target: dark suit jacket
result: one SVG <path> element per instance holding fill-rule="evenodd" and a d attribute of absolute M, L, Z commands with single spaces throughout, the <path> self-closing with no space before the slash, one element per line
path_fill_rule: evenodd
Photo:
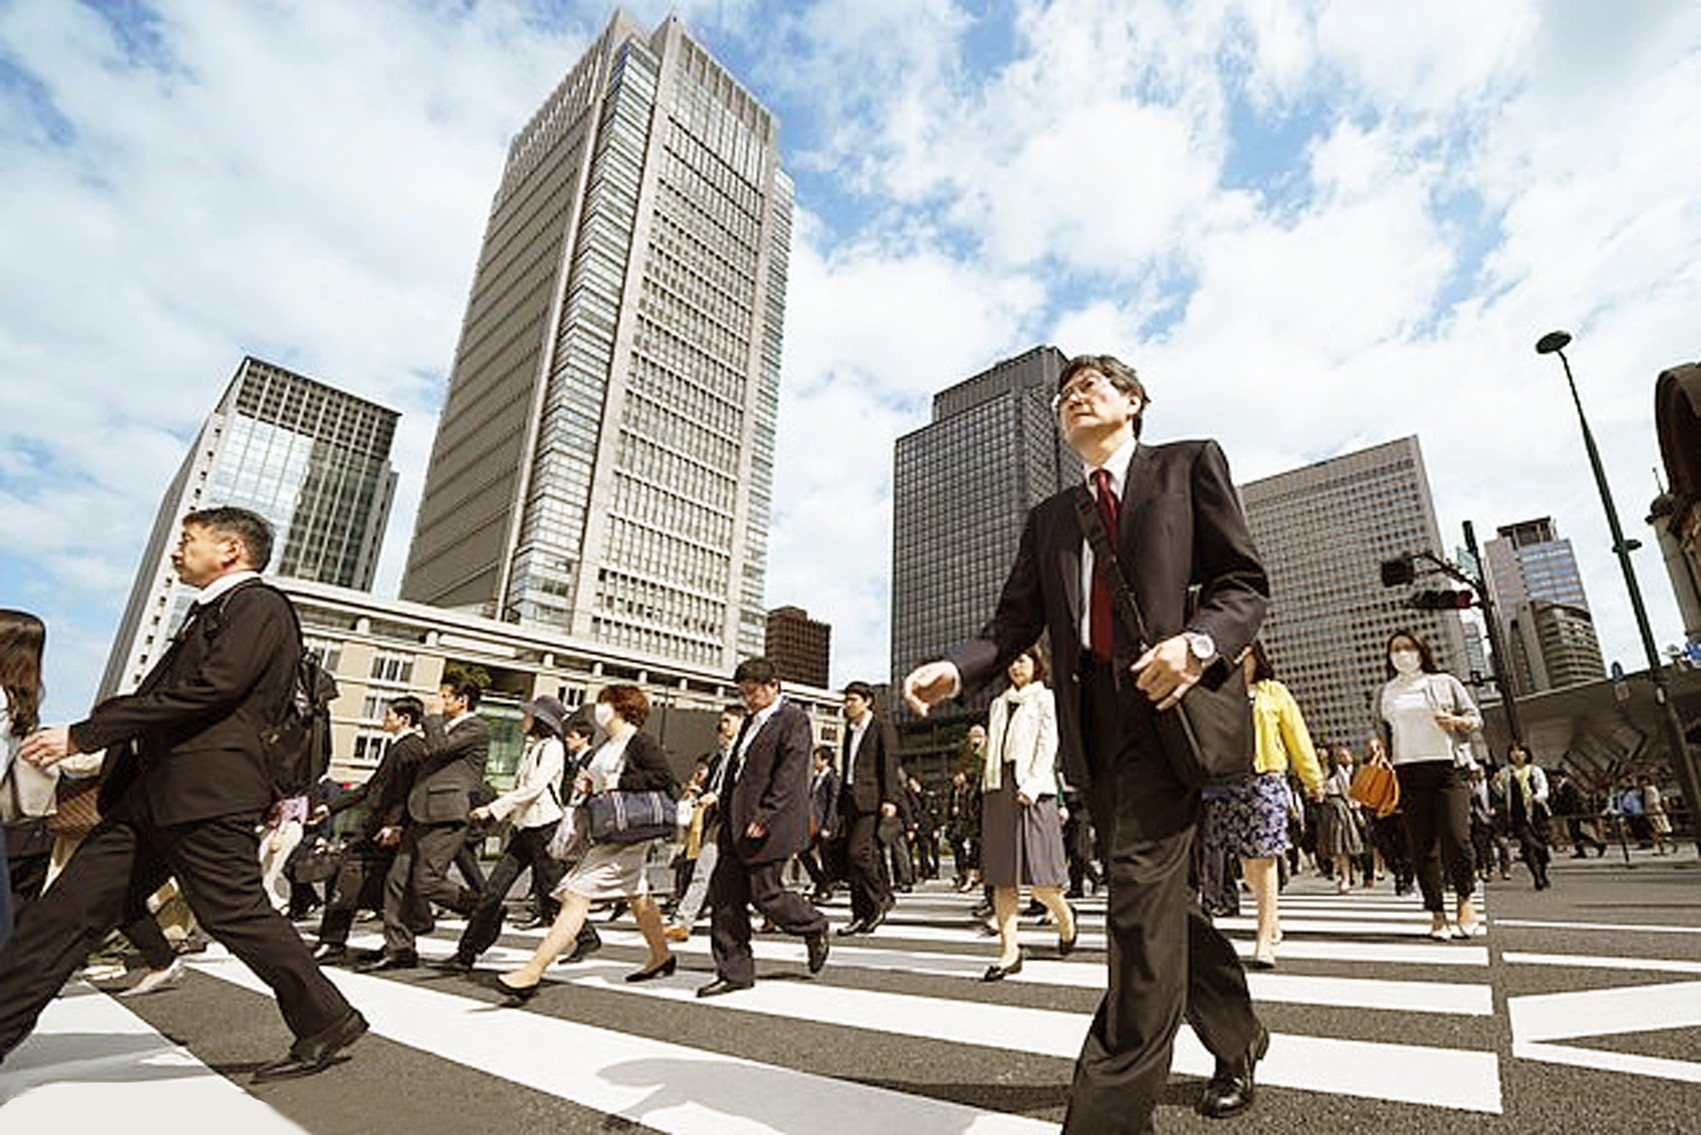
<path fill-rule="evenodd" d="M 665 751 L 657 741 L 646 733 L 637 732 L 628 740 L 624 753 L 623 764 L 618 784 L 619 789 L 627 791 L 674 791 L 675 783 L 670 763 Z"/>
<path fill-rule="evenodd" d="M 849 783 L 843 788 L 843 800 L 854 806 L 854 811 L 861 814 L 877 813 L 882 803 L 898 804 L 905 792 L 898 778 L 899 753 L 895 730 L 886 719 L 876 714 L 867 726 L 855 756 Z M 847 740 L 851 729 L 847 723 L 845 735 Z M 844 755 L 844 742 L 841 742 L 841 761 Z M 852 811 L 841 804 L 841 811 Z"/>
<path fill-rule="evenodd" d="M 749 864 L 781 862 L 809 847 L 810 778 L 812 766 L 813 735 L 806 712 L 788 701 L 782 702 L 750 740 L 741 767 L 734 765 L 736 776 L 724 805 L 723 842 L 734 848 L 739 858 Z M 744 833 L 751 822 L 761 823 L 767 832 L 761 840 L 749 840 Z"/>
<path fill-rule="evenodd" d="M 475 712 L 448 730 L 442 717 L 428 716 L 425 722 L 425 747 L 412 788 L 407 798 L 407 810 L 410 818 L 422 823 L 466 822 L 469 818 L 472 796 L 482 786 L 490 739 L 488 726 Z"/>
<path fill-rule="evenodd" d="M 332 815 L 363 805 L 367 807 L 355 830 L 356 838 L 364 840 L 372 840 L 381 828 L 399 826 L 406 817 L 408 799 L 425 752 L 425 742 L 418 733 L 408 733 L 398 737 L 389 744 L 376 770 L 365 783 L 345 794 L 329 809 Z"/>
<path fill-rule="evenodd" d="M 1115 549 L 1155 642 L 1189 629 L 1211 635 L 1221 655 L 1204 680 L 1218 682 L 1256 633 L 1268 604 L 1268 581 L 1255 551 L 1223 453 L 1212 440 L 1137 446 L 1125 482 Z M 1080 667 L 1081 557 L 1083 539 L 1071 488 L 1042 501 L 1028 515 L 1017 554 L 994 616 L 977 638 L 948 652 L 969 691 L 1001 675 L 1014 657 L 1049 631 L 1059 724 L 1059 742 L 1067 780 L 1084 789 L 1091 779 L 1082 745 L 1080 689 L 1074 679 Z M 1116 654 L 1125 666 L 1148 645 L 1130 642 L 1118 620 Z"/>
<path fill-rule="evenodd" d="M 108 749 L 98 804 L 103 815 L 120 814 L 127 798 L 145 802 L 155 822 L 167 825 L 264 810 L 274 800 L 259 732 L 279 718 L 292 689 L 301 646 L 294 615 L 284 594 L 256 580 L 243 582 L 192 616 L 134 694 L 110 699 L 70 729 L 72 742 L 83 753 Z"/>
<path fill-rule="evenodd" d="M 839 813 L 839 776 L 830 766 L 818 773 L 811 772 L 810 794 L 811 800 L 811 817 L 814 832 L 823 839 L 832 836 L 837 826 Z"/>

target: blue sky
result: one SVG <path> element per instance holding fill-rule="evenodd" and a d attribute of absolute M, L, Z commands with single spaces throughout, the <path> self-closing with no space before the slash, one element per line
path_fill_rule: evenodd
<path fill-rule="evenodd" d="M 1656 487 L 1651 383 L 1661 368 L 1696 358 L 1700 300 L 1701 10 L 1683 3 L 1336 4 L 1071 0 L 1051 4 L 937 0 L 716 1 L 671 6 L 781 120 L 783 149 L 798 190 L 768 597 L 834 624 L 834 681 L 886 676 L 891 439 L 926 422 L 930 394 L 1041 341 L 1134 361 L 1155 394 L 1149 437 L 1218 436 L 1243 481 L 1414 432 L 1420 436 L 1445 537 L 1548 514 L 1575 543 L 1607 656 L 1636 668 L 1640 649 L 1560 372 L 1530 346 L 1554 326 L 1577 334 L 1571 355 L 1628 530 L 1654 544 L 1641 519 Z M 32 608 L 50 621 L 49 715 L 75 716 L 91 697 L 151 519 L 183 449 L 245 352 L 269 358 L 403 411 L 396 460 L 402 481 L 376 590 L 394 594 L 486 211 L 509 140 L 609 17 L 604 4 L 41 3 L 0 0 L 0 605 Z M 1660 643 L 1683 636 L 1662 564 L 1650 549 L 1637 562 Z M 669 7 L 643 1 L 627 10 L 652 25 Z"/>

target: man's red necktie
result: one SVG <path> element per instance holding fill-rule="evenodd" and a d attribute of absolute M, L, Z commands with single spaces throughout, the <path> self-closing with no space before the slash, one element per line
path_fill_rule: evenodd
<path fill-rule="evenodd" d="M 1114 656 L 1114 622 L 1112 589 L 1104 564 L 1095 562 L 1090 599 L 1089 633 L 1094 657 L 1102 661 L 1111 661 Z M 1118 527 L 1119 503 L 1112 487 L 1110 474 L 1102 468 L 1093 472 L 1099 511 L 1110 544 L 1114 549 Z"/>

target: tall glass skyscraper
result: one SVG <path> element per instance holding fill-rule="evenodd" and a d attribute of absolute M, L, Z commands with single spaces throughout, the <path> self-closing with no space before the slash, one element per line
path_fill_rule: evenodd
<path fill-rule="evenodd" d="M 1054 346 L 1040 346 L 934 395 L 932 422 L 898 439 L 895 446 L 891 650 L 893 682 L 916 665 L 975 635 L 993 612 L 1017 547 L 1027 511 L 1080 476 L 1080 463 L 1063 442 L 1050 407 L 1066 357 Z M 962 707 L 973 711 L 987 704 L 985 691 Z"/>
<path fill-rule="evenodd" d="M 722 668 L 764 647 L 764 586 L 793 189 L 780 164 L 776 119 L 670 18 L 649 34 L 619 12 L 515 139 L 490 211 L 400 591 L 403 598 L 515 622 L 559 627 L 565 634 L 683 662 Z"/>
<path fill-rule="evenodd" d="M 1571 541 L 1559 537 L 1551 517 L 1500 526 L 1497 537 L 1483 545 L 1487 579 L 1497 606 L 1501 637 L 1511 657 L 1506 668 L 1516 694 L 1526 694 L 1605 678 L 1605 669 Z"/>
<path fill-rule="evenodd" d="M 193 593 L 178 582 L 170 561 L 184 513 L 226 505 L 248 508 L 270 520 L 276 534 L 269 573 L 366 590 L 371 586 L 397 478 L 389 459 L 398 413 L 267 362 L 245 356 L 220 402 L 203 426 L 161 503 L 101 684 L 100 698 L 133 689 L 164 649 Z"/>
<path fill-rule="evenodd" d="M 1374 699 L 1385 680 L 1385 640 L 1397 628 L 1411 628 L 1424 637 L 1440 666 L 1465 680 L 1470 664 L 1458 612 L 1422 611 L 1404 605 L 1409 590 L 1382 587 L 1379 564 L 1406 552 L 1425 551 L 1441 556 L 1443 549 L 1418 441 L 1415 435 L 1248 483 L 1241 490 L 1249 526 L 1271 582 L 1272 603 L 1260 636 L 1270 652 L 1279 678 L 1293 691 L 1317 741 L 1361 744 L 1377 726 L 1378 711 Z M 1438 586 L 1438 580 L 1419 580 L 1419 586 Z"/>

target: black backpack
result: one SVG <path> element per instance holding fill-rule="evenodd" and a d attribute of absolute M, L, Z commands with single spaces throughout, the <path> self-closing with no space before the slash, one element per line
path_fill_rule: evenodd
<path fill-rule="evenodd" d="M 268 776 L 275 796 L 281 799 L 310 793 L 328 773 L 332 750 L 330 705 L 338 695 L 338 686 L 311 650 L 304 646 L 295 667 L 291 692 L 274 723 L 260 732 Z M 288 596 L 272 587 L 283 598 L 301 642 L 300 618 Z"/>

